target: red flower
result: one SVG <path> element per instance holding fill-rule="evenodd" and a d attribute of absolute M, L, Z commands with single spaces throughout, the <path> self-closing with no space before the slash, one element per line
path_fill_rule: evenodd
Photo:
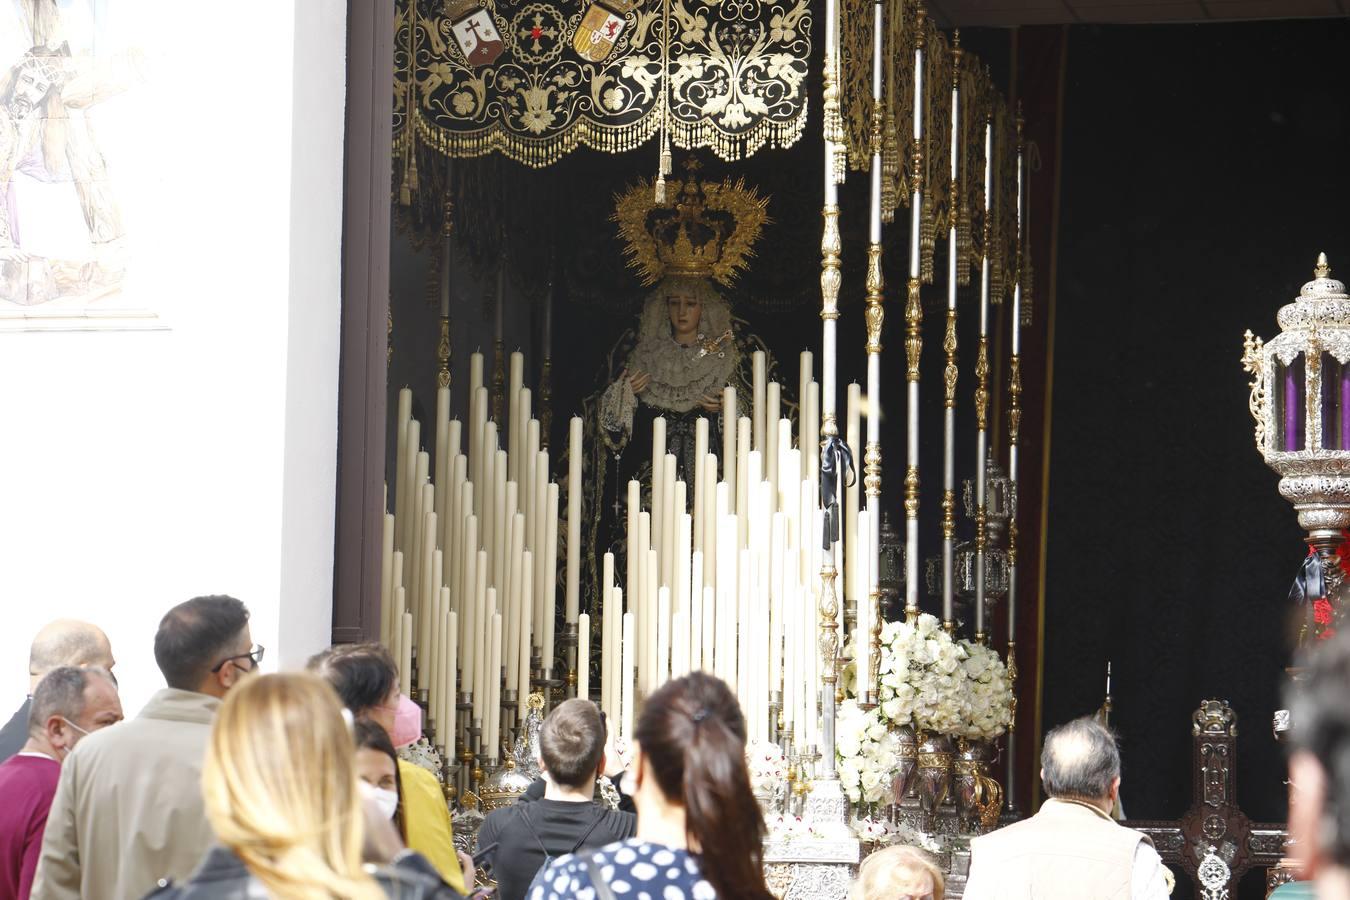
<path fill-rule="evenodd" d="M 1332 608 L 1328 600 L 1324 598 L 1320 598 L 1313 602 L 1313 614 L 1314 622 L 1319 625 L 1327 625 L 1331 624 Z"/>
<path fill-rule="evenodd" d="M 1321 632 L 1316 635 L 1317 640 L 1327 640 L 1335 636 L 1336 632 L 1335 628 L 1327 627 L 1322 630 Z"/>

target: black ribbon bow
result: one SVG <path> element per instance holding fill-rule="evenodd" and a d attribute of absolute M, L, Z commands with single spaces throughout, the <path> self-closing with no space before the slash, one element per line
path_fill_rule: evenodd
<path fill-rule="evenodd" d="M 1313 551 L 1305 559 L 1290 589 L 1289 600 L 1294 606 L 1302 606 L 1324 597 L 1326 593 L 1323 564 L 1319 554 Z"/>
<path fill-rule="evenodd" d="M 821 451 L 820 499 L 822 507 L 826 512 L 822 538 L 822 549 L 829 551 L 833 542 L 839 539 L 840 526 L 838 492 L 838 481 L 842 475 L 846 487 L 855 484 L 856 474 L 852 453 L 847 443 L 837 436 L 825 438 Z"/>

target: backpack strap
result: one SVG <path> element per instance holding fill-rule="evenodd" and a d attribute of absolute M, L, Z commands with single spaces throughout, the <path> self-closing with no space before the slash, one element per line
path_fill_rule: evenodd
<path fill-rule="evenodd" d="M 585 832 L 573 845 L 569 852 L 576 853 L 585 843 L 603 819 L 605 815 L 605 810 L 597 808 L 597 815 Z"/>
<path fill-rule="evenodd" d="M 595 900 L 615 900 L 615 896 L 603 878 L 599 868 L 596 864 L 592 854 L 584 857 L 583 864 L 595 893 Z"/>

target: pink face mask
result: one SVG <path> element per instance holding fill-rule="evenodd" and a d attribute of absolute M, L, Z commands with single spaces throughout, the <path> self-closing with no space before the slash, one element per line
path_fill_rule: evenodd
<path fill-rule="evenodd" d="M 422 736 L 422 710 L 414 701 L 400 693 L 391 740 L 396 749 L 401 749 L 418 741 Z"/>

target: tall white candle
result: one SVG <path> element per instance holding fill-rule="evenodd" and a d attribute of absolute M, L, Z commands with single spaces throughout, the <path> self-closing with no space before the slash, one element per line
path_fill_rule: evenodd
<path fill-rule="evenodd" d="M 858 589 L 865 580 L 858 553 L 858 516 L 864 451 L 861 441 L 860 412 L 861 408 L 861 387 L 855 382 L 848 385 L 846 395 L 846 417 L 845 440 L 852 454 L 857 475 L 851 483 L 845 482 L 843 515 L 845 564 L 844 573 L 845 596 L 856 598 Z"/>
<path fill-rule="evenodd" d="M 765 443 L 763 449 L 765 477 L 772 487 L 772 498 L 775 511 L 777 506 L 779 443 L 779 424 L 781 400 L 781 388 L 778 382 L 772 382 L 767 386 Z"/>
<path fill-rule="evenodd" d="M 656 669 L 651 689 L 656 690 L 669 679 L 671 659 L 671 603 L 670 588 L 663 586 L 658 589 L 657 600 L 656 659 Z"/>
<path fill-rule="evenodd" d="M 491 702 L 487 712 L 490 722 L 486 747 L 489 758 L 502 759 L 500 743 L 501 687 L 502 623 L 501 613 L 495 613 L 492 618 L 488 649 L 489 653 L 489 682 Z"/>
<path fill-rule="evenodd" d="M 508 548 L 511 518 L 515 513 L 518 500 L 518 490 L 515 482 L 507 482 L 507 455 L 505 450 L 497 450 L 493 469 L 494 515 L 493 523 L 494 531 L 492 554 L 492 566 L 493 580 L 489 583 L 498 590 L 499 602 L 504 602 L 507 588 Z"/>
<path fill-rule="evenodd" d="M 616 681 L 614 674 L 617 668 L 616 654 L 617 650 L 616 625 L 618 615 L 613 604 L 614 554 L 606 551 L 603 558 L 601 588 L 601 606 L 600 610 L 602 630 L 601 649 L 601 708 L 611 720 L 615 720 Z"/>
<path fill-rule="evenodd" d="M 453 754 L 458 734 L 457 722 L 458 690 L 458 614 L 451 610 L 447 612 L 447 627 L 446 702 L 445 722 L 440 727 L 444 736 L 444 745 L 448 753 Z"/>
<path fill-rule="evenodd" d="M 567 545 L 565 620 L 569 623 L 578 621 L 581 536 L 582 452 L 582 433 L 583 419 L 574 416 L 569 423 L 569 449 L 567 523 Z"/>
<path fill-rule="evenodd" d="M 664 547 L 663 532 L 665 524 L 665 503 L 666 427 L 665 417 L 658 417 L 653 420 L 652 430 L 651 487 L 651 547 L 657 550 L 659 562 L 664 562 L 663 551 Z M 663 571 L 658 567 L 658 573 Z"/>
<path fill-rule="evenodd" d="M 689 590 L 688 622 L 690 633 L 690 671 L 696 671 L 704 668 L 703 623 L 705 613 L 703 599 L 704 586 L 703 579 L 703 552 L 695 549 L 691 555 Z"/>
<path fill-rule="evenodd" d="M 504 615 L 504 627 L 506 631 L 503 650 L 503 659 L 511 663 L 518 659 L 522 624 L 521 606 L 525 583 L 532 575 L 524 566 L 524 540 L 525 518 L 523 514 L 517 513 L 512 517 L 510 541 L 511 573 L 508 580 L 509 588 Z M 507 664 L 505 674 L 507 691 L 517 691 L 519 684 L 519 674 L 517 665 Z"/>
<path fill-rule="evenodd" d="M 675 579 L 673 594 L 673 609 L 687 610 L 690 605 L 690 578 L 692 518 L 689 514 L 681 512 L 678 517 L 676 529 L 675 568 Z M 684 491 L 677 491 L 677 498 L 682 499 Z M 683 481 L 677 485 L 683 489 Z"/>
<path fill-rule="evenodd" d="M 630 599 L 636 597 L 636 588 L 642 556 L 638 551 L 637 538 L 639 532 L 640 508 L 640 482 L 631 479 L 627 485 L 626 503 L 625 554 L 625 574 L 624 591 Z"/>
<path fill-rule="evenodd" d="M 704 573 L 703 578 L 705 584 L 715 584 L 718 515 L 716 499 L 719 488 L 717 477 L 717 457 L 710 452 L 704 459 L 704 508 L 702 528 L 703 538 Z"/>
<path fill-rule="evenodd" d="M 485 726 L 484 712 L 487 704 L 487 686 L 485 672 L 487 668 L 487 649 L 486 644 L 491 612 L 488 606 L 489 590 L 486 584 L 488 563 L 486 551 L 480 550 L 475 553 L 474 577 L 475 581 L 473 633 L 469 637 L 468 645 L 473 651 L 473 720 Z"/>
<path fill-rule="evenodd" d="M 545 669 L 551 668 L 554 657 L 555 639 L 555 627 L 557 604 L 557 537 L 559 498 L 558 485 L 551 483 L 547 486 L 546 532 L 545 548 L 546 560 L 544 583 L 545 597 L 545 619 L 543 623 L 543 638 Z"/>
<path fill-rule="evenodd" d="M 409 464 L 408 445 L 412 395 L 410 388 L 404 387 L 398 392 L 395 473 L 395 512 L 399 519 L 397 525 L 395 547 L 401 550 L 406 550 L 406 538 L 408 502 L 407 495 L 413 472 Z"/>
<path fill-rule="evenodd" d="M 737 423 L 738 419 L 736 394 L 734 387 L 728 386 L 723 389 L 722 408 L 722 447 L 721 476 L 723 480 L 734 487 L 735 481 Z"/>
<path fill-rule="evenodd" d="M 392 624 L 393 592 L 394 585 L 393 572 L 394 535 L 395 517 L 387 512 L 382 519 L 381 565 L 381 600 L 380 605 L 381 617 L 380 640 L 386 647 L 390 646 Z"/>
<path fill-rule="evenodd" d="M 819 477 L 819 439 L 821 422 L 820 413 L 820 386 L 818 382 L 812 381 L 807 388 L 807 440 L 805 446 L 802 448 L 806 467 L 802 476 L 816 481 Z"/>
<path fill-rule="evenodd" d="M 524 423 L 524 452 L 528 455 L 520 461 L 523 492 L 519 495 L 521 510 L 527 512 L 527 529 L 525 546 L 534 551 L 538 550 L 543 538 L 543 531 L 536 528 L 536 524 L 543 511 L 540 505 L 543 501 L 544 493 L 540 486 L 549 480 L 546 469 L 543 478 L 538 477 L 538 455 L 540 451 L 540 425 L 537 419 L 529 419 Z"/>
<path fill-rule="evenodd" d="M 475 504 L 472 511 L 483 520 L 484 516 L 484 503 L 490 495 L 490 486 L 486 478 L 487 460 L 495 451 L 495 446 L 489 447 L 487 440 L 487 410 L 488 398 L 487 389 L 480 386 L 473 393 L 471 401 L 471 412 L 469 458 L 469 478 L 476 486 Z"/>
<path fill-rule="evenodd" d="M 533 447 L 530 439 L 532 418 L 531 403 L 531 390 L 523 386 L 518 393 L 517 404 L 519 408 L 512 422 L 512 428 L 517 430 L 519 436 L 515 446 L 507 448 L 511 458 L 509 471 L 521 486 L 527 490 L 520 495 L 523 512 L 529 496 L 528 489 L 532 482 L 532 474 L 529 468 L 529 461 L 533 459 L 533 453 L 538 451 L 538 426 L 536 421 L 534 428 Z"/>
<path fill-rule="evenodd" d="M 695 421 L 695 445 L 693 481 L 694 489 L 693 508 L 694 526 L 693 535 L 694 549 L 703 550 L 704 482 L 709 476 L 704 467 L 704 462 L 708 447 L 708 420 L 701 415 Z M 715 472 L 710 476 L 715 480 Z M 691 477 L 686 473 L 686 478 Z"/>
<path fill-rule="evenodd" d="M 459 592 L 462 581 L 463 543 L 459 536 L 462 532 L 466 506 L 472 507 L 471 493 L 466 498 L 466 491 L 472 492 L 472 485 L 466 480 L 467 470 L 467 458 L 462 454 L 456 454 L 451 468 L 452 480 L 451 501 L 446 520 L 442 524 L 442 546 L 448 549 L 450 564 L 445 583 L 452 588 L 452 609 L 458 610 L 462 601 Z"/>
<path fill-rule="evenodd" d="M 766 394 L 766 356 L 763 351 L 757 350 L 752 353 L 752 397 L 753 449 L 764 452 L 766 444 L 766 415 L 767 411 Z"/>
<path fill-rule="evenodd" d="M 541 450 L 535 454 L 533 485 L 536 516 L 530 527 L 534 538 L 526 543 L 534 552 L 534 563 L 533 578 L 535 585 L 534 617 L 536 624 L 538 640 L 542 641 L 545 612 L 543 605 L 545 601 L 544 584 L 549 557 L 546 546 L 549 539 L 549 528 L 547 517 L 549 510 L 548 498 L 550 489 L 557 490 L 557 486 L 549 482 L 549 452 Z M 556 522 L 553 541 L 556 545 Z M 553 557 L 556 561 L 556 546 Z"/>
<path fill-rule="evenodd" d="M 590 699 L 590 615 L 582 613 L 577 616 L 578 634 L 577 679 L 577 697 L 584 699 Z"/>
<path fill-rule="evenodd" d="M 631 741 L 634 729 L 636 691 L 635 674 L 635 655 L 637 640 L 634 616 L 632 612 L 623 614 L 621 650 L 622 657 L 621 690 L 621 738 Z"/>
<path fill-rule="evenodd" d="M 480 481 L 476 482 L 477 493 L 482 496 L 479 502 L 480 532 L 481 547 L 491 553 L 494 548 L 496 530 L 497 506 L 495 491 L 496 437 L 496 424 L 490 420 L 484 424 L 483 435 L 483 466 Z M 490 586 L 493 582 L 494 572 L 490 569 L 487 575 L 487 581 Z"/>
<path fill-rule="evenodd" d="M 646 631 L 652 615 L 647 605 L 647 594 L 650 541 L 650 514 L 644 510 L 638 514 L 637 540 L 635 544 L 630 542 L 629 553 L 637 555 L 637 559 L 634 584 L 630 587 L 629 598 L 629 609 L 635 613 L 635 626 L 638 630 L 639 644 L 636 650 L 635 666 L 641 676 L 644 687 L 653 663 L 647 655 L 648 645 L 646 638 Z"/>
<path fill-rule="evenodd" d="M 411 612 L 404 612 L 402 620 L 400 647 L 400 689 L 404 696 L 410 696 L 412 687 L 411 675 L 412 665 L 412 651 L 413 617 Z"/>
<path fill-rule="evenodd" d="M 857 694 L 863 701 L 870 700 L 873 691 L 871 675 L 872 671 L 870 653 L 871 608 L 869 591 L 865 588 L 854 592 L 857 605 L 857 626 L 853 636 L 857 678 Z M 856 528 L 858 541 L 857 566 L 860 572 L 868 572 L 870 525 L 870 514 L 864 509 L 857 514 Z M 861 583 L 866 578 L 859 578 Z"/>
<path fill-rule="evenodd" d="M 448 470 L 449 462 L 448 448 L 449 444 L 450 400 L 450 391 L 448 387 L 437 387 L 437 405 L 435 430 L 435 455 L 433 467 L 433 474 L 435 490 L 435 510 L 439 517 L 443 516 L 445 497 L 449 484 Z"/>
<path fill-rule="evenodd" d="M 751 420 L 747 417 L 741 417 L 737 424 L 737 459 L 735 487 L 734 493 L 739 524 L 738 547 L 745 547 L 748 534 L 749 497 L 751 492 L 748 467 L 749 455 L 751 448 Z"/>
<path fill-rule="evenodd" d="M 675 474 L 676 456 L 666 453 L 662 467 L 661 493 L 662 497 L 661 513 L 663 520 L 660 531 L 661 545 L 659 549 L 661 561 L 661 584 L 673 587 L 674 579 L 677 536 L 676 531 L 678 517 L 684 513 L 683 500 L 683 491 L 680 492 L 680 504 L 677 511 Z"/>
<path fill-rule="evenodd" d="M 642 613 L 639 624 L 645 639 L 645 658 L 648 664 L 648 668 L 639 672 L 644 693 L 649 695 L 659 686 L 661 653 L 658 643 L 661 630 L 659 611 L 659 570 L 656 550 L 648 550 L 648 564 L 644 570 L 647 576 L 642 605 Z"/>
<path fill-rule="evenodd" d="M 460 586 L 463 626 L 459 634 L 459 656 L 462 668 L 462 691 L 472 693 L 475 687 L 474 673 L 476 649 L 477 607 L 476 597 L 477 583 L 478 534 L 477 517 L 471 513 L 465 516 L 461 555 L 462 561 Z"/>
<path fill-rule="evenodd" d="M 520 408 L 520 392 L 523 386 L 523 370 L 524 356 L 519 350 L 510 354 L 508 364 L 508 376 L 507 391 L 509 428 L 502 429 L 506 432 L 506 443 L 511 465 L 510 478 L 519 482 L 521 478 L 517 470 L 521 457 L 521 442 L 524 437 L 523 430 L 518 431 L 516 426 L 524 424 L 519 420 Z"/>
<path fill-rule="evenodd" d="M 442 587 L 437 593 L 437 599 L 435 605 L 435 629 L 436 633 L 434 663 L 434 677 L 430 692 L 430 708 L 437 728 L 443 728 L 446 720 L 445 713 L 445 670 L 447 662 L 446 647 L 448 621 L 446 617 L 449 603 L 448 589 Z"/>
<path fill-rule="evenodd" d="M 770 623 L 769 652 L 769 681 L 768 690 L 770 694 L 783 691 L 783 649 L 785 629 L 786 600 L 784 588 L 784 574 L 787 564 L 787 541 L 786 516 L 780 512 L 772 515 L 770 530 L 769 599 Z"/>
<path fill-rule="evenodd" d="M 510 664 L 516 669 L 518 690 L 517 701 L 517 715 L 522 721 L 528 712 L 533 641 L 531 636 L 534 620 L 533 616 L 535 584 L 532 578 L 526 577 L 523 581 L 520 611 L 521 621 L 519 626 L 520 640 Z M 531 551 L 525 550 L 522 555 L 522 567 L 525 572 L 530 572 L 533 560 Z"/>
<path fill-rule="evenodd" d="M 671 629 L 672 634 L 671 677 L 676 678 L 684 676 L 691 671 L 689 660 L 690 643 L 689 610 L 687 607 L 673 613 Z"/>
<path fill-rule="evenodd" d="M 808 404 L 808 389 L 814 377 L 813 362 L 813 356 L 810 350 L 803 350 L 799 356 L 798 419 L 797 435 L 798 441 L 798 447 L 804 454 L 808 440 L 808 423 L 810 419 Z M 806 477 L 804 469 L 799 477 Z"/>

